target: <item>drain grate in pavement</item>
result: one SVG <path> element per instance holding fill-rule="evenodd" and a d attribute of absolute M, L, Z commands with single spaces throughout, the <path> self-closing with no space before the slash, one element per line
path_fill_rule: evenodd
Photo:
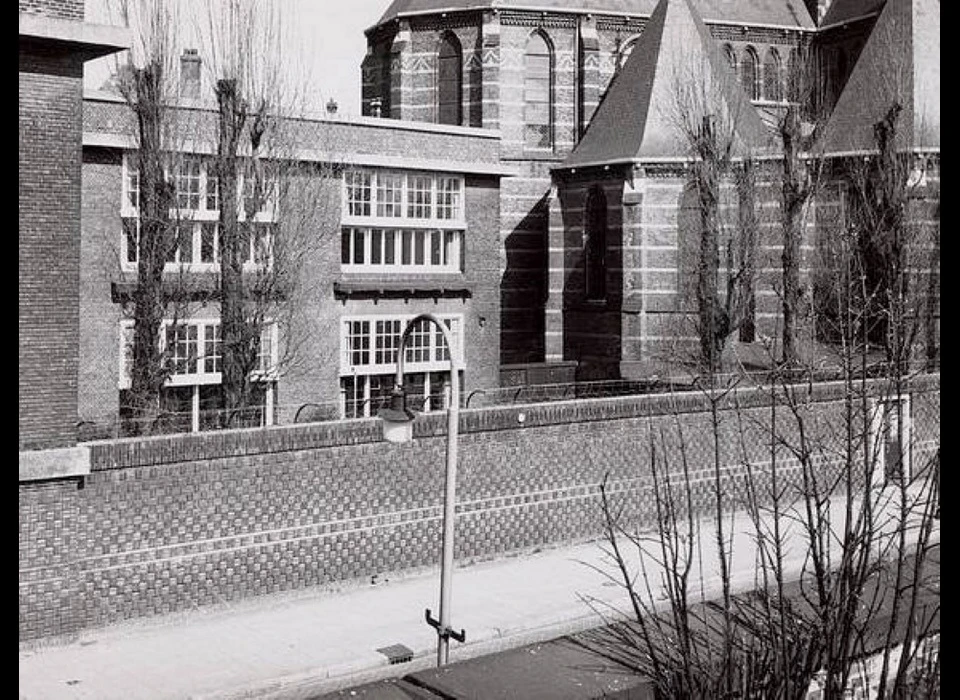
<path fill-rule="evenodd" d="M 388 658 L 390 665 L 408 662 L 413 659 L 413 651 L 409 648 L 402 644 L 395 644 L 386 647 L 378 648 L 377 651 L 385 655 Z"/>

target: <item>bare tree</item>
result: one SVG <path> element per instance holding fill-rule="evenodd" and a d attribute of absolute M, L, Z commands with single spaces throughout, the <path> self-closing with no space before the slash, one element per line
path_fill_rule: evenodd
<path fill-rule="evenodd" d="M 713 383 L 704 390 L 703 405 L 708 424 L 691 428 L 683 417 L 661 419 L 644 438 L 650 453 L 641 468 L 649 469 L 656 514 L 650 526 L 625 518 L 625 496 L 616 501 L 603 492 L 607 544 L 616 574 L 632 602 L 627 621 L 585 642 L 651 677 L 664 697 L 803 697 L 815 686 L 824 698 L 841 698 L 859 685 L 870 697 L 939 697 L 939 647 L 927 644 L 939 631 L 939 376 L 912 375 L 908 358 L 925 287 L 909 283 L 913 265 L 906 263 L 907 159 L 890 151 L 898 112 L 894 108 L 876 125 L 877 153 L 855 172 L 859 201 L 851 206 L 853 224 L 832 237 L 834 265 L 830 275 L 839 381 L 816 387 L 814 366 L 802 367 L 808 378 L 799 384 L 796 364 L 770 376 L 768 385 L 745 389 Z M 719 570 L 719 590 L 711 593 L 696 584 L 710 564 Z M 748 565 L 751 581 L 735 593 L 737 562 Z M 884 341 L 887 362 L 873 369 L 873 346 Z M 833 169 L 852 179 L 842 160 Z"/>
<path fill-rule="evenodd" d="M 727 340 L 740 326 L 751 303 L 755 271 L 755 255 L 757 230 L 755 174 L 751 138 L 744 137 L 745 103 L 730 98 L 739 88 L 704 56 L 699 60 L 681 61 L 672 75 L 673 103 L 668 107 L 669 119 L 690 157 L 690 170 L 697 197 L 699 243 L 696 264 L 697 332 L 700 346 L 699 365 L 704 375 L 712 377 L 720 370 L 723 351 Z M 739 198 L 736 221 L 728 221 L 723 212 L 726 199 L 724 192 L 733 187 Z"/>
<path fill-rule="evenodd" d="M 314 217 L 330 215 L 331 207 L 321 184 L 332 176 L 336 163 L 308 165 L 297 161 L 289 119 L 299 115 L 302 86 L 284 76 L 281 67 L 288 68 L 281 57 L 282 15 L 277 4 L 253 0 L 231 0 L 226 3 L 207 3 L 203 34 L 209 50 L 217 108 L 217 145 L 213 161 L 220 193 L 219 231 L 221 252 L 219 294 L 222 342 L 222 403 L 224 424 L 235 424 L 253 406 L 261 402 L 255 389 L 267 368 L 262 365 L 269 329 L 277 324 L 281 315 L 286 318 L 283 341 L 287 359 L 292 360 L 295 354 L 294 289 L 304 284 L 301 273 L 310 254 L 316 251 L 323 230 Z M 262 214 L 269 213 L 274 225 L 265 227 Z"/>
<path fill-rule="evenodd" d="M 159 0 L 120 0 L 116 8 L 124 24 L 135 29 L 133 50 L 116 72 L 120 91 L 135 116 L 138 230 L 133 237 L 136 248 L 137 270 L 133 302 L 133 352 L 129 370 L 131 384 L 129 404 L 131 429 L 136 433 L 151 424 L 160 411 L 160 393 L 170 373 L 160 345 L 160 329 L 167 313 L 168 299 L 164 289 L 164 270 L 170 251 L 177 245 L 178 223 L 172 213 L 174 202 L 174 187 L 168 176 L 171 126 L 170 122 L 176 23 L 175 8 Z"/>

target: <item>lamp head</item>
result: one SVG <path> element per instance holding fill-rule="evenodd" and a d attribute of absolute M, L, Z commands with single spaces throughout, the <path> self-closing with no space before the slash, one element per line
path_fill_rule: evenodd
<path fill-rule="evenodd" d="M 402 443 L 411 441 L 413 436 L 413 421 L 416 415 L 406 407 L 406 395 L 402 386 L 396 386 L 391 393 L 390 407 L 382 409 L 377 413 L 383 424 L 383 438 L 389 442 Z"/>

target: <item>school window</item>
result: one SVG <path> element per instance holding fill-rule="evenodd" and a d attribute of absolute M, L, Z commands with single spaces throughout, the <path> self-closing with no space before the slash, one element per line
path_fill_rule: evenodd
<path fill-rule="evenodd" d="M 375 415 L 379 409 L 388 405 L 396 374 L 398 354 L 403 331 L 412 316 L 347 318 L 342 321 L 340 382 L 342 415 L 348 419 Z M 444 409 L 447 405 L 449 389 L 449 352 L 442 332 L 428 321 L 421 321 L 410 332 L 405 346 L 404 365 L 404 379 L 408 396 L 408 405 L 415 410 L 430 411 Z M 450 329 L 454 344 L 453 353 L 462 353 L 460 334 L 462 317 L 458 315 L 441 316 L 441 321 Z"/>
<path fill-rule="evenodd" d="M 223 356 L 220 321 L 216 319 L 165 321 L 160 331 L 160 347 L 168 377 L 160 393 L 166 431 L 183 432 L 195 431 L 219 427 L 222 404 L 220 388 Z M 275 409 L 278 325 L 268 320 L 261 329 L 257 350 L 256 368 L 250 375 L 256 405 L 241 418 L 242 425 L 251 426 L 272 424 Z M 121 415 L 130 402 L 131 372 L 133 363 L 134 327 L 132 320 L 123 320 L 120 328 L 119 380 Z"/>
<path fill-rule="evenodd" d="M 212 270 L 220 261 L 221 245 L 218 226 L 220 198 L 219 185 L 212 160 L 189 154 L 172 161 L 170 177 L 175 188 L 174 206 L 170 212 L 172 239 L 164 255 L 168 269 L 174 270 L 186 265 L 199 271 Z M 241 173 L 238 181 L 241 198 L 238 214 L 243 251 L 241 255 L 245 266 L 272 265 L 274 241 L 278 230 L 275 218 L 278 184 L 278 177 L 275 164 L 265 164 L 256 179 L 249 173 Z M 141 228 L 139 217 L 139 177 L 136 152 L 127 152 L 123 159 L 123 187 L 121 209 L 120 259 L 124 268 L 133 271 L 138 263 Z M 246 211 L 254 213 L 249 222 Z"/>
<path fill-rule="evenodd" d="M 127 154 L 123 160 L 123 186 L 122 209 L 129 213 L 134 215 L 139 206 L 139 165 L 135 154 Z"/>
<path fill-rule="evenodd" d="M 343 226 L 341 230 L 341 267 L 346 272 L 460 272 L 464 237 L 463 178 L 458 176 L 371 170 L 348 172 L 345 177 Z"/>
<path fill-rule="evenodd" d="M 361 171 L 350 171 L 345 176 L 347 210 L 351 216 L 365 217 L 371 215 L 372 185 L 372 173 Z"/>
<path fill-rule="evenodd" d="M 408 177 L 407 218 L 412 219 L 432 219 L 432 200 L 433 180 L 431 176 L 417 176 Z"/>

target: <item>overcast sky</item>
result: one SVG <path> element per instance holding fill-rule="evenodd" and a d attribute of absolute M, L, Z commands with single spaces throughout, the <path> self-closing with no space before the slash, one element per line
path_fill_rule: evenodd
<path fill-rule="evenodd" d="M 289 48 L 291 56 L 301 56 L 306 70 L 310 73 L 315 95 L 313 105 L 321 105 L 331 98 L 337 101 L 342 114 L 359 114 L 360 94 L 360 66 L 366 47 L 363 31 L 375 23 L 390 4 L 390 0 L 274 0 L 281 3 L 285 24 L 294 31 Z M 88 62 L 86 70 L 86 85 L 90 88 L 98 88 L 110 74 L 114 62 L 108 59 Z M 86 0 L 87 20 L 95 22 L 105 22 L 107 18 L 105 4 L 110 0 Z"/>

